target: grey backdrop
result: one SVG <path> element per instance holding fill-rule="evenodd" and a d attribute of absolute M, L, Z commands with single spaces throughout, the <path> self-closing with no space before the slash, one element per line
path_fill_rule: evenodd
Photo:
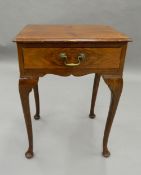
<path fill-rule="evenodd" d="M 140 98 L 141 80 L 141 72 L 137 74 L 140 69 L 141 61 L 140 57 L 141 47 L 141 0 L 49 0 L 0 0 L 0 175 L 32 175 L 90 175 L 126 175 L 141 175 L 141 141 L 140 137 L 141 129 L 141 102 Z M 134 42 L 129 44 L 124 75 L 124 86 L 122 94 L 111 132 L 109 143 L 109 147 L 111 151 L 111 158 L 105 159 L 101 156 L 103 132 L 108 111 L 108 107 L 110 100 L 110 93 L 104 82 L 101 79 L 100 87 L 96 104 L 96 117 L 93 121 L 88 118 L 93 81 L 94 75 L 92 74 L 79 78 L 71 76 L 65 77 L 50 75 L 40 79 L 39 84 L 41 107 L 41 117 L 40 121 L 33 120 L 34 146 L 35 157 L 29 161 L 24 158 L 24 153 L 27 147 L 27 138 L 22 110 L 18 90 L 18 80 L 19 76 L 17 56 L 15 43 L 11 42 L 14 37 L 25 25 L 31 23 L 79 23 L 106 24 L 114 26 L 134 39 Z M 32 120 L 35 111 L 35 107 L 33 93 L 31 93 L 30 99 Z"/>
<path fill-rule="evenodd" d="M 140 69 L 141 61 L 140 57 L 141 43 L 141 19 L 140 21 L 141 13 L 141 1 L 139 0 L 78 0 L 0 0 L 0 59 L 4 59 L 3 58 L 5 54 L 9 54 L 16 53 L 15 45 L 11 41 L 13 38 L 21 28 L 30 23 L 50 23 L 54 24 L 59 23 L 80 23 L 105 24 L 114 26 L 123 32 L 128 34 L 129 36 L 133 38 L 134 42 L 129 45 L 128 53 L 127 57 L 128 61 L 126 61 L 126 69 L 131 70 L 135 69 L 138 70 Z"/>

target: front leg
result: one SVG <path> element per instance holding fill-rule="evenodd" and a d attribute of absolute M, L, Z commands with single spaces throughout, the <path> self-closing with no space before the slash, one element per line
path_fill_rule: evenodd
<path fill-rule="evenodd" d="M 31 92 L 32 88 L 34 88 L 37 83 L 38 80 L 37 79 L 29 78 L 20 78 L 19 81 L 19 91 L 21 99 L 22 106 L 24 115 L 24 117 L 26 125 L 27 132 L 28 136 L 29 146 L 27 152 L 25 154 L 26 158 L 32 158 L 33 156 L 33 142 L 32 125 L 30 112 L 29 99 L 29 93 Z"/>
<path fill-rule="evenodd" d="M 107 146 L 108 142 L 108 140 L 111 128 L 113 121 L 117 108 L 121 94 L 123 85 L 123 81 L 122 77 L 118 76 L 110 76 L 112 77 L 108 76 L 105 76 L 107 75 L 103 76 L 103 78 L 105 82 L 108 86 L 111 92 L 111 101 L 110 105 L 107 119 L 104 133 L 103 142 L 103 156 L 105 157 L 109 157 L 110 155 L 110 153 Z"/>

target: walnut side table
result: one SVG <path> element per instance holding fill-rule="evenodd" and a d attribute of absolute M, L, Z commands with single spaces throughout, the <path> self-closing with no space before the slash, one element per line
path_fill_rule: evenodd
<path fill-rule="evenodd" d="M 39 77 L 42 77 L 47 74 L 54 74 L 62 76 L 70 76 L 68 75 L 81 76 L 86 75 L 91 73 L 95 73 L 95 77 L 94 82 L 92 95 L 91 106 L 89 117 L 95 118 L 94 109 L 100 78 L 102 77 L 109 88 L 111 92 L 111 101 L 103 138 L 103 153 L 102 151 L 104 157 L 109 157 L 110 153 L 107 146 L 110 132 L 112 124 L 116 111 L 122 90 L 123 84 L 123 80 L 122 78 L 125 56 L 128 42 L 132 40 L 127 36 L 117 31 L 113 28 L 109 26 L 99 25 L 27 25 L 16 37 L 15 41 L 17 45 L 20 73 L 19 86 L 19 90 L 26 126 L 29 144 L 28 150 L 25 154 L 27 158 L 33 157 L 33 141 L 32 126 L 30 110 L 29 99 L 29 94 L 33 88 L 35 99 L 36 109 L 36 113 L 34 117 L 37 121 L 40 117 L 39 97 L 38 88 L 38 83 Z"/>

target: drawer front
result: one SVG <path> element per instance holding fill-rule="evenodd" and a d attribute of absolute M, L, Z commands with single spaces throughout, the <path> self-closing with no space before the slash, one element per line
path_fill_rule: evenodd
<path fill-rule="evenodd" d="M 55 69 L 65 69 L 69 67 L 76 68 L 80 68 L 78 69 L 84 68 L 105 69 L 118 69 L 120 66 L 121 56 L 121 52 L 122 48 L 23 48 L 23 52 L 24 66 L 25 69 Z M 65 54 L 65 58 L 61 58 L 60 55 L 61 53 Z M 86 57 L 82 59 L 79 59 L 81 54 L 84 56 Z"/>

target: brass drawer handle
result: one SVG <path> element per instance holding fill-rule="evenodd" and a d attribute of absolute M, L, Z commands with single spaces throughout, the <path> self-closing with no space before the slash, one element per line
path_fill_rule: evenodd
<path fill-rule="evenodd" d="M 64 59 L 64 64 L 67 66 L 73 67 L 74 66 L 79 66 L 82 60 L 83 61 L 85 58 L 85 54 L 84 53 L 80 53 L 77 58 L 78 60 L 78 62 L 76 63 L 68 63 L 68 59 L 66 53 L 60 53 L 60 57 L 63 61 Z"/>

